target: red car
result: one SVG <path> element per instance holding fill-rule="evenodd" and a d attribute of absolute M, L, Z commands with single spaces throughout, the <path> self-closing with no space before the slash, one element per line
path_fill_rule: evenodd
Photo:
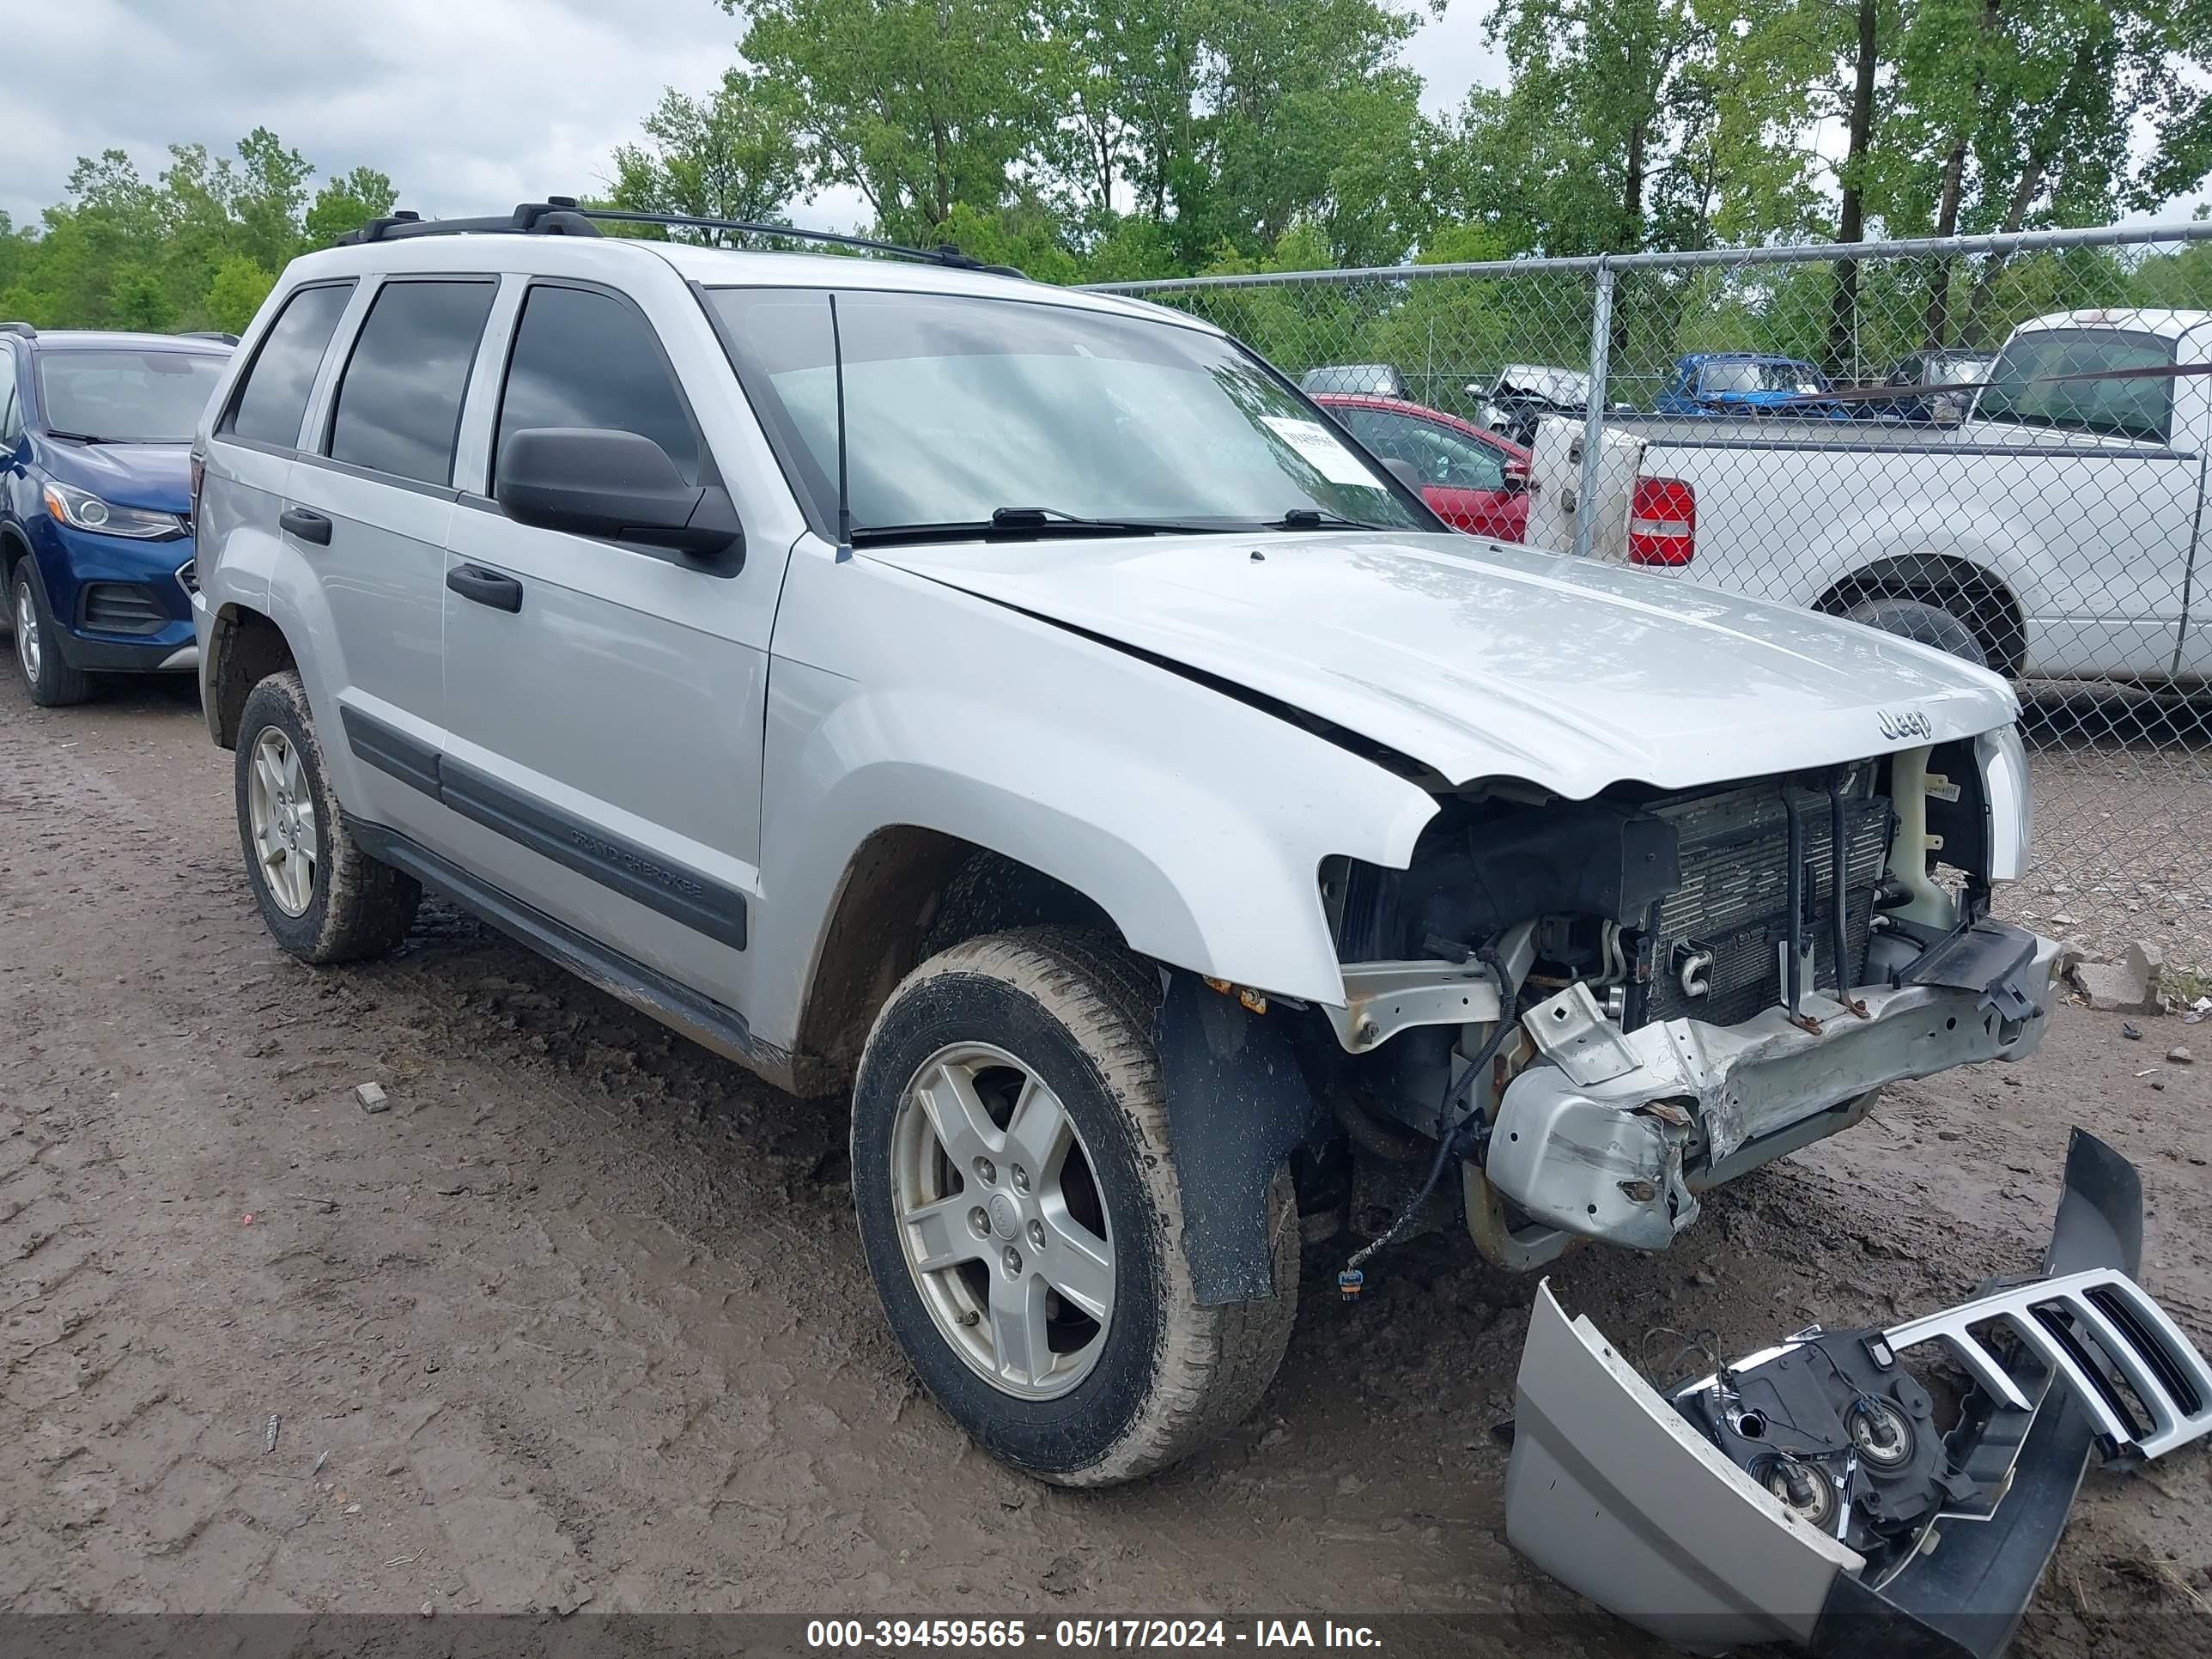
<path fill-rule="evenodd" d="M 1382 459 L 1407 462 L 1420 479 L 1422 494 L 1431 508 L 1453 529 L 1502 541 L 1525 541 L 1528 508 L 1529 451 L 1455 416 L 1407 401 L 1379 396 L 1332 393 L 1316 394 L 1313 400 L 1331 411 L 1364 447 Z"/>

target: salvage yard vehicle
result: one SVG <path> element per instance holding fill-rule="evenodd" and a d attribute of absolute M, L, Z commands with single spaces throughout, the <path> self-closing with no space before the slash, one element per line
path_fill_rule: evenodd
<path fill-rule="evenodd" d="M 1609 416 L 1607 428 L 1644 440 L 1643 473 L 1683 481 L 1698 504 L 1693 554 L 1681 574 L 1711 588 L 1797 604 L 1867 623 L 2021 678 L 2109 678 L 2154 684 L 2197 686 L 2212 676 L 2212 619 L 2203 603 L 2203 540 L 2212 531 L 2201 512 L 2207 455 L 2212 453 L 2212 313 L 2133 309 L 2061 312 L 2021 323 L 2007 340 L 1961 422 L 1946 427 L 1826 418 L 1832 409 L 1882 410 L 1887 389 L 1810 398 L 1814 418 L 1791 419 L 1784 406 L 1759 417 Z"/>
<path fill-rule="evenodd" d="M 18 670 L 33 702 L 49 707 L 82 702 L 92 695 L 99 673 L 191 673 L 198 656 L 189 599 L 195 550 L 188 516 L 188 455 L 193 428 L 230 355 L 228 347 L 204 337 L 86 331 L 40 331 L 25 323 L 0 324 L 0 581 Z"/>
<path fill-rule="evenodd" d="M 2015 698 L 1997 675 L 1855 624 L 1448 532 L 1417 495 L 1264 362 L 1196 319 L 985 271 L 951 251 L 868 261 L 599 237 L 599 216 L 558 199 L 483 221 L 384 220 L 289 267 L 258 315 L 199 434 L 204 706 L 212 738 L 234 750 L 237 820 L 252 890 L 271 933 L 302 960 L 334 963 L 393 947 L 428 886 L 655 1018 L 797 1093 L 851 1090 L 854 1199 L 865 1254 L 892 1329 L 928 1390 L 981 1447 L 1049 1480 L 1099 1486 L 1160 1468 L 1237 1423 L 1269 1385 L 1296 1312 L 1302 1207 L 1326 1217 L 1347 1158 L 1387 1165 L 1408 1226 L 1442 1187 L 1491 1261 L 1527 1270 L 1584 1243 L 1664 1250 L 1715 1187 L 1861 1120 L 1884 1084 L 2034 1051 L 2047 1029 L 2057 945 L 1992 918 L 1991 886 L 2022 872 L 2030 810 Z"/>
<path fill-rule="evenodd" d="M 1329 411 L 1371 455 L 1410 467 L 1425 501 L 1451 529 L 1512 543 L 1525 540 L 1528 513 L 1528 453 L 1519 446 L 1459 417 L 1405 399 L 1310 391 L 1314 402 Z"/>

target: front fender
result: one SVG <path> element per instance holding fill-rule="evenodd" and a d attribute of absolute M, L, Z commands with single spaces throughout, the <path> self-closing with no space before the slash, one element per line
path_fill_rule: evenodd
<path fill-rule="evenodd" d="M 817 561 L 803 550 L 793 557 L 771 674 L 763 799 L 762 937 L 756 1023 L 771 1042 L 790 1038 L 844 875 L 854 855 L 878 830 L 906 824 L 955 836 L 1038 869 L 1097 902 L 1135 950 L 1176 968 L 1325 1004 L 1343 1000 L 1342 980 L 1318 891 L 1318 865 L 1333 854 L 1402 868 L 1436 801 L 1419 787 L 1326 739 L 1172 672 L 1023 614 L 880 566 Z M 832 659 L 815 664 L 783 656 L 785 642 Z"/>

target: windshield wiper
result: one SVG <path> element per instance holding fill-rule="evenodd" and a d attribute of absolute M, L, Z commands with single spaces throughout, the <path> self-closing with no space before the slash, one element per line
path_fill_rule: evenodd
<path fill-rule="evenodd" d="M 964 539 L 1024 539 L 1062 536 L 1080 536 L 1226 533 L 1227 526 L 1167 520 L 1089 518 L 1046 507 L 1005 507 L 995 509 L 988 520 L 854 527 L 851 534 L 855 545 Z"/>
<path fill-rule="evenodd" d="M 78 442 L 88 445 L 104 445 L 112 443 L 116 441 L 99 435 L 63 429 L 48 428 L 45 429 L 45 435 L 51 438 Z"/>
<path fill-rule="evenodd" d="M 1280 520 L 1264 526 L 1270 529 L 1288 530 L 1310 530 L 1326 528 L 1340 528 L 1374 531 L 1385 527 L 1311 507 L 1294 507 L 1285 512 Z"/>

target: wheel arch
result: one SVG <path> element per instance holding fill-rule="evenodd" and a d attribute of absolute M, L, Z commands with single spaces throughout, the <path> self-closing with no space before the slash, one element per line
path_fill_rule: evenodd
<path fill-rule="evenodd" d="M 210 736 L 224 749 L 234 749 L 245 704 L 253 688 L 270 673 L 298 666 L 297 657 L 282 627 L 265 613 L 234 601 L 220 606 L 212 620 L 203 680 Z"/>
<path fill-rule="evenodd" d="M 1933 551 L 1881 557 L 1859 566 L 1835 581 L 1814 602 L 1814 610 L 1838 616 L 1866 599 L 1885 598 L 1911 599 L 1951 612 L 1972 630 L 1991 667 L 2016 678 L 2025 664 L 2025 610 L 2008 582 L 1985 566 L 1958 554 Z"/>
<path fill-rule="evenodd" d="M 825 1091 L 848 1086 L 857 1069 L 861 1047 L 879 1010 L 908 973 L 927 957 L 972 938 L 1017 927 L 1060 923 L 1097 929 L 1126 944 L 1121 933 L 1101 904 L 1036 866 L 959 836 L 914 824 L 893 824 L 872 831 L 848 860 L 804 987 L 796 1046 L 811 1082 Z"/>

